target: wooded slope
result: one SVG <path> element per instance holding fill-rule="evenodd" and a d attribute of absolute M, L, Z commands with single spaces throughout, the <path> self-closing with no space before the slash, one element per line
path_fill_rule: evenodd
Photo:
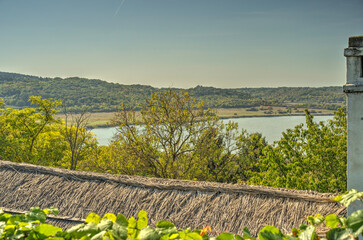
<path fill-rule="evenodd" d="M 41 96 L 44 98 L 51 98 L 63 101 L 71 111 L 79 111 L 83 106 L 87 106 L 88 110 L 92 112 L 96 112 L 115 111 L 122 103 L 137 109 L 144 100 L 149 98 L 151 92 L 165 91 L 167 88 L 155 88 L 151 86 L 141 85 L 126 85 L 99 80 L 74 77 L 68 78 L 48 78 L 12 73 L 0 72 L 0 97 L 4 98 L 6 104 L 13 107 L 28 107 L 30 104 L 28 100 L 30 96 Z M 198 86 L 188 89 L 179 89 L 188 92 L 199 101 L 201 100 L 205 102 L 206 107 L 215 108 L 245 108 L 261 106 L 285 106 L 330 109 L 334 110 L 345 105 L 345 97 L 341 87 L 323 87 L 319 88 L 297 87 L 263 88 L 246 88 L 224 89 L 211 87 Z"/>

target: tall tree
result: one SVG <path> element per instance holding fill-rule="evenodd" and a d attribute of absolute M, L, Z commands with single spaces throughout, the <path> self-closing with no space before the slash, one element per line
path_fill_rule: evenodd
<path fill-rule="evenodd" d="M 66 107 L 64 104 L 63 111 L 65 118 L 65 125 L 63 129 L 63 134 L 64 136 L 70 151 L 69 164 L 69 169 L 74 170 L 76 169 L 80 161 L 84 156 L 89 148 L 97 146 L 95 140 L 90 132 L 87 128 L 87 126 L 90 115 L 84 108 L 80 114 L 73 114 L 68 112 Z"/>
<path fill-rule="evenodd" d="M 228 128 L 218 120 L 214 113 L 204 107 L 203 103 L 191 98 L 188 93 L 169 90 L 161 94 L 153 93 L 143 106 L 139 114 L 124 107 L 117 114 L 113 122 L 119 126 L 117 139 L 117 143 L 128 158 L 132 158 L 132 161 L 135 166 L 137 174 L 144 174 L 158 177 L 169 178 L 182 178 L 191 179 L 195 178 L 199 179 L 208 180 L 209 176 L 205 174 L 207 169 L 213 165 L 209 161 L 212 161 L 211 156 L 218 155 L 218 161 L 214 157 L 215 163 L 213 171 L 217 174 L 228 168 L 228 166 L 231 162 L 232 150 L 226 148 L 227 138 L 232 136 L 231 131 L 235 130 L 235 127 Z"/>

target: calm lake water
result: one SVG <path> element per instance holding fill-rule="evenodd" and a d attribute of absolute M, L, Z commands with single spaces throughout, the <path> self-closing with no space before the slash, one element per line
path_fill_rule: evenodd
<path fill-rule="evenodd" d="M 305 116 L 283 116 L 279 117 L 263 117 L 243 118 L 239 118 L 225 119 L 222 121 L 230 121 L 237 122 L 240 129 L 246 129 L 250 133 L 258 132 L 265 136 L 267 141 L 270 143 L 280 139 L 283 131 L 290 128 L 294 128 L 297 124 L 305 123 Z M 96 128 L 91 131 L 97 135 L 98 141 L 100 145 L 108 145 L 113 136 L 117 132 L 115 126 L 110 128 Z M 315 116 L 314 121 L 318 122 L 333 119 L 333 116 Z"/>

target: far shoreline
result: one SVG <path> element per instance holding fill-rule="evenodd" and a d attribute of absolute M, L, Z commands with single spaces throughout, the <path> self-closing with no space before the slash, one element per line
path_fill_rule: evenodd
<path fill-rule="evenodd" d="M 299 116 L 305 116 L 305 113 L 295 113 L 291 114 L 275 114 L 255 115 L 244 115 L 222 116 L 218 116 L 221 120 L 225 119 L 229 119 L 248 118 L 261 118 L 265 117 L 269 118 L 274 117 L 280 117 Z M 93 125 L 89 125 L 88 124 L 87 129 L 93 130 L 91 129 L 102 128 L 109 128 L 116 127 L 115 125 L 111 125 L 106 123 L 105 124 Z M 332 116 L 335 114 L 331 113 L 312 113 L 313 116 Z"/>

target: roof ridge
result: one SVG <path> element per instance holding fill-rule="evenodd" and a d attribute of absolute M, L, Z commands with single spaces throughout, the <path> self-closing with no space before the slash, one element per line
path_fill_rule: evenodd
<path fill-rule="evenodd" d="M 74 180 L 85 181 L 99 181 L 126 185 L 136 187 L 164 190 L 195 191 L 206 192 L 236 193 L 244 193 L 258 195 L 263 195 L 286 198 L 297 199 L 306 201 L 321 202 L 335 202 L 331 199 L 337 194 L 329 193 L 320 193 L 312 191 L 302 190 L 295 190 L 262 186 L 239 184 L 233 184 L 185 180 L 165 179 L 138 176 L 120 175 L 115 175 L 107 173 L 100 173 L 81 171 L 76 171 L 51 167 L 40 166 L 24 163 L 18 163 L 0 160 L 0 169 L 7 169 L 15 171 L 32 172 L 52 175 Z"/>

